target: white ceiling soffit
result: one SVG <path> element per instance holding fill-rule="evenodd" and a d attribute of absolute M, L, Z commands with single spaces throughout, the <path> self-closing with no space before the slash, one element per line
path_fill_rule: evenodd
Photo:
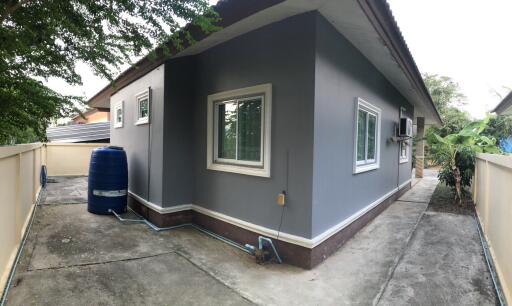
<path fill-rule="evenodd" d="M 308 11 L 317 10 L 366 57 L 415 107 L 415 117 L 426 117 L 426 124 L 438 124 L 435 120 L 436 116 L 429 111 L 425 104 L 430 102 L 422 99 L 421 94 L 416 91 L 372 25 L 356 0 L 288 0 L 284 2 L 261 11 L 223 29 L 215 33 L 177 54 L 176 57 L 198 54 L 216 45 L 261 27 Z"/>

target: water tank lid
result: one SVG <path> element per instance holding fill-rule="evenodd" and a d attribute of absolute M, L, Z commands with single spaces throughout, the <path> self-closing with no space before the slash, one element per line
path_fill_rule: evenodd
<path fill-rule="evenodd" d="M 123 147 L 117 146 L 108 146 L 109 149 L 118 150 L 123 150 Z"/>

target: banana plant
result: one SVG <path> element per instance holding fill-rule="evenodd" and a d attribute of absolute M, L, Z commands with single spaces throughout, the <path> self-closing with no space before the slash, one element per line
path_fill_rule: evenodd
<path fill-rule="evenodd" d="M 458 206 L 463 204 L 463 181 L 459 161 L 462 158 L 469 158 L 471 161 L 469 170 L 473 173 L 474 169 L 474 158 L 477 153 L 490 153 L 501 154 L 500 149 L 496 146 L 497 141 L 492 137 L 481 135 L 487 125 L 489 118 L 484 119 L 486 120 L 472 122 L 464 128 L 458 133 L 448 135 L 444 137 L 434 134 L 435 140 L 434 157 L 443 169 L 448 169 L 452 177 L 449 181 L 453 182 L 453 186 L 455 193 L 455 202 Z"/>

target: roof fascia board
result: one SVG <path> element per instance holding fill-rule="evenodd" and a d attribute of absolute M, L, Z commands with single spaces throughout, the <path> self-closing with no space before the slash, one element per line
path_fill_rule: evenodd
<path fill-rule="evenodd" d="M 357 0 L 364 13 L 372 24 L 374 28 L 382 39 L 408 79 L 427 104 L 428 109 L 437 123 L 442 125 L 442 120 L 422 79 L 421 74 L 410 53 L 396 23 L 389 7 L 385 0 Z"/>

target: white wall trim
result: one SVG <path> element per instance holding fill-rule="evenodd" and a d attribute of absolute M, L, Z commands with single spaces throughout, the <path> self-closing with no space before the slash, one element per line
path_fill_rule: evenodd
<path fill-rule="evenodd" d="M 398 187 L 390 191 L 372 203 L 360 210 L 355 213 L 341 222 L 337 224 L 320 234 L 311 239 L 314 247 L 318 245 L 329 238 L 355 221 L 369 211 L 385 201 L 388 198 L 408 184 L 412 180 L 410 179 Z"/>
<path fill-rule="evenodd" d="M 142 204 L 151 209 L 162 214 L 171 213 L 187 210 L 192 210 L 214 218 L 265 236 L 272 238 L 277 239 L 278 231 L 258 225 L 214 211 L 195 204 L 187 204 L 163 208 L 155 204 L 145 200 L 129 190 L 129 194 Z M 388 198 L 411 182 L 411 178 L 378 199 L 349 217 L 320 234 L 311 239 L 306 238 L 299 236 L 282 232 L 279 235 L 279 240 L 304 247 L 309 248 L 313 248 L 320 244 L 355 221 L 369 211 L 383 202 Z"/>
<path fill-rule="evenodd" d="M 165 214 L 183 211 L 193 209 L 192 204 L 185 204 L 169 207 L 162 207 L 154 203 L 148 201 L 143 198 L 137 194 L 129 190 L 129 194 L 139 202 L 145 206 L 161 214 Z"/>
<path fill-rule="evenodd" d="M 410 183 L 411 183 L 412 179 L 409 179 L 407 180 L 403 183 L 399 185 L 398 190 L 400 190 Z"/>
<path fill-rule="evenodd" d="M 261 226 L 242 220 L 211 210 L 205 208 L 197 205 L 193 205 L 193 209 L 198 212 L 220 220 L 248 230 L 254 232 L 267 236 L 271 238 L 277 239 L 278 231 Z M 282 232 L 279 235 L 279 240 L 302 246 L 308 248 L 312 248 L 311 244 L 311 240 L 303 237 Z"/>

